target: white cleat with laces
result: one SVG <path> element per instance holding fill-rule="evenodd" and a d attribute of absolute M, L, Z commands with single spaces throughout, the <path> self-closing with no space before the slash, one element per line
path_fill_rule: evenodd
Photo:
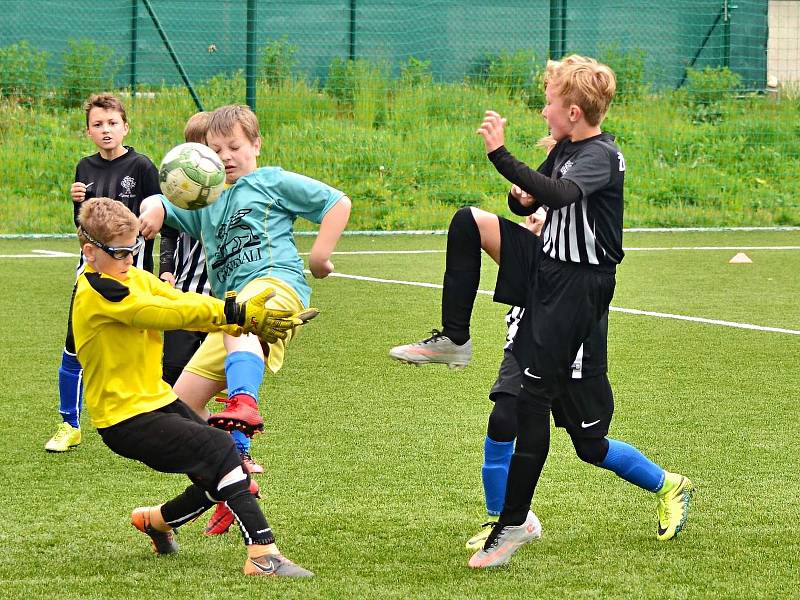
<path fill-rule="evenodd" d="M 463 369 L 470 363 L 472 352 L 472 344 L 471 339 L 461 345 L 457 345 L 448 337 L 439 331 L 434 329 L 431 336 L 418 342 L 394 347 L 390 350 L 389 355 L 393 359 L 410 364 L 418 365 L 439 363 L 446 364 L 452 369 Z"/>

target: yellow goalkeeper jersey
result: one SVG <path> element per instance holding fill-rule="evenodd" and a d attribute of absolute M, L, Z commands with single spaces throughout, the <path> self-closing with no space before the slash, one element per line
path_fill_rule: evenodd
<path fill-rule="evenodd" d="M 72 324 L 78 359 L 83 369 L 84 402 L 96 428 L 108 427 L 134 416 L 160 408 L 174 401 L 177 397 L 170 386 L 162 380 L 162 357 L 163 343 L 161 331 L 177 329 L 216 331 L 225 323 L 224 301 L 191 292 L 180 292 L 148 272 L 132 267 L 128 270 L 128 279 L 123 282 L 95 271 L 89 265 L 78 280 L 72 308 Z"/>

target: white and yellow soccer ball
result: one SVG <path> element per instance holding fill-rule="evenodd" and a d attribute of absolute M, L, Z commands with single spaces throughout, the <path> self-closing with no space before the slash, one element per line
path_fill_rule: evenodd
<path fill-rule="evenodd" d="M 212 149 L 202 144 L 187 142 L 174 147 L 164 156 L 159 169 L 159 179 L 161 191 L 171 203 L 178 207 L 191 210 L 201 209 L 215 201 L 225 188 L 225 168 L 218 156 Z"/>

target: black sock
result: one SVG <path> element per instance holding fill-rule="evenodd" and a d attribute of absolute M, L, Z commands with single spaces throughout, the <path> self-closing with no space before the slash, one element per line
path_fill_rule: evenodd
<path fill-rule="evenodd" d="M 195 518 L 207 510 L 214 505 L 214 501 L 210 499 L 204 490 L 196 485 L 192 484 L 181 494 L 165 503 L 161 508 L 162 516 L 167 523 L 174 528 L 179 526 Z"/>
<path fill-rule="evenodd" d="M 481 253 L 480 232 L 469 207 L 465 207 L 458 210 L 453 217 L 448 230 L 446 260 L 446 267 L 443 284 L 442 303 L 442 317 L 443 333 L 459 346 L 465 343 L 471 338 L 469 330 L 471 315 L 480 279 Z"/>
<path fill-rule="evenodd" d="M 550 411 L 549 404 L 533 396 L 523 389 L 517 399 L 518 430 L 516 448 L 511 460 L 504 508 L 499 521 L 505 525 L 520 525 L 526 520 L 536 486 L 548 454 L 550 437 Z"/>
<path fill-rule="evenodd" d="M 230 493 L 229 488 L 237 488 L 225 501 L 228 507 L 234 514 L 246 545 L 257 544 L 265 545 L 274 543 L 275 539 L 272 531 L 254 496 L 249 492 L 249 478 L 222 489 Z"/>

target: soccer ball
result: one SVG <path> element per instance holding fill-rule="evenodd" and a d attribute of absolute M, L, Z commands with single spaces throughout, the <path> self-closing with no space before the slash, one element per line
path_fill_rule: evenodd
<path fill-rule="evenodd" d="M 217 154 L 207 146 L 197 143 L 183 143 L 171 149 L 162 160 L 159 170 L 159 179 L 161 191 L 171 203 L 178 207 L 191 210 L 200 209 L 216 201 L 224 189 L 225 183 L 225 168 Z"/>

